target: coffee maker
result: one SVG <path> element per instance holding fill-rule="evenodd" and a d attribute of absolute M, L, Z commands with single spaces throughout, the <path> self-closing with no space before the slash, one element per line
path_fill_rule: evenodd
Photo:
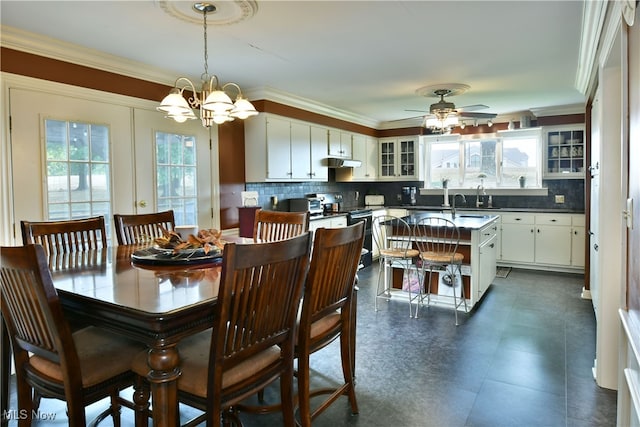
<path fill-rule="evenodd" d="M 401 197 L 403 206 L 404 205 L 415 205 L 416 203 L 417 187 L 413 187 L 405 186 L 406 187 L 402 187 Z"/>

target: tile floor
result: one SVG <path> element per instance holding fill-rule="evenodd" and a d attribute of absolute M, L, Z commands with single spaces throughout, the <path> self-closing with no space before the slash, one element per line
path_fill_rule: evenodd
<path fill-rule="evenodd" d="M 314 426 L 421 426 L 447 427 L 462 426 L 614 426 L 616 421 L 616 392 L 598 387 L 592 378 L 591 369 L 594 357 L 595 323 L 591 302 L 580 298 L 582 275 L 543 272 L 513 269 L 506 278 L 496 278 L 485 297 L 472 313 L 461 316 L 461 326 L 454 326 L 453 311 L 435 306 L 421 309 L 419 319 L 409 319 L 406 301 L 384 302 L 378 312 L 374 311 L 374 297 L 377 268 L 375 264 L 360 273 L 357 344 L 357 392 L 360 414 L 351 416 L 346 398 L 341 398 L 314 422 Z M 337 347 L 334 343 L 312 357 L 313 375 L 318 385 L 330 383 L 341 375 Z M 281 426 L 280 415 L 243 416 L 246 426 Z M 44 399 L 41 410 L 59 413 L 55 422 L 39 422 L 34 425 L 66 425 L 63 406 L 54 401 Z M 133 426 L 130 410 L 123 409 L 123 426 Z M 266 399 L 278 399 L 277 386 L 267 390 Z M 89 413 L 97 413 L 102 408 L 100 403 L 89 408 Z M 11 407 L 15 407 L 15 396 L 12 395 Z M 190 410 L 183 410 L 186 420 Z M 111 425 L 110 418 L 101 425 Z"/>

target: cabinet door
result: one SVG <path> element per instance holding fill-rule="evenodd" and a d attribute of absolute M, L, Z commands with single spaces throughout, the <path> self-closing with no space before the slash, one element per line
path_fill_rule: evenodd
<path fill-rule="evenodd" d="M 352 154 L 351 142 L 352 134 L 334 129 L 329 129 L 329 155 L 335 157 L 350 158 Z"/>
<path fill-rule="evenodd" d="M 578 267 L 585 267 L 585 226 L 572 226 L 571 243 L 571 266 Z"/>
<path fill-rule="evenodd" d="M 542 225 L 536 225 L 535 242 L 535 263 L 570 266 L 571 242 L 571 228 L 566 226 Z"/>
<path fill-rule="evenodd" d="M 477 275 L 478 279 L 476 300 L 480 299 L 494 279 L 496 274 L 497 246 L 497 235 L 494 234 L 491 238 L 485 241 L 479 248 L 479 274 Z"/>
<path fill-rule="evenodd" d="M 276 118 L 270 117 L 267 121 L 267 178 L 272 179 L 291 179 L 292 174 L 291 167 L 291 145 L 290 122 Z"/>
<path fill-rule="evenodd" d="M 341 132 L 340 137 L 340 156 L 346 158 L 352 158 L 352 134 L 344 132 Z"/>
<path fill-rule="evenodd" d="M 353 159 L 362 161 L 361 167 L 357 168 L 353 168 L 352 175 L 352 180 L 363 180 L 367 179 L 367 152 L 366 139 L 364 135 L 354 135 L 352 141 L 352 151 Z"/>
<path fill-rule="evenodd" d="M 417 176 L 417 139 L 412 139 L 402 138 L 398 140 L 396 148 L 397 152 L 396 157 L 398 172 L 401 177 L 405 178 Z"/>
<path fill-rule="evenodd" d="M 503 222 L 501 233 L 501 244 L 502 260 L 508 262 L 534 262 L 534 253 L 535 237 L 533 224 L 511 224 Z"/>
<path fill-rule="evenodd" d="M 311 179 L 315 180 L 328 181 L 328 168 L 325 163 L 328 151 L 328 132 L 326 128 L 311 126 Z"/>
<path fill-rule="evenodd" d="M 368 180 L 373 180 L 377 179 L 378 163 L 378 143 L 375 138 L 365 137 L 365 141 L 366 153 L 363 162 L 363 166 L 364 178 Z"/>
<path fill-rule="evenodd" d="M 545 132 L 544 151 L 544 163 L 543 178 L 584 178 L 584 158 L 585 154 L 584 143 L 584 130 L 582 126 L 576 126 L 572 125 L 552 128 L 548 128 Z"/>
<path fill-rule="evenodd" d="M 310 125 L 296 122 L 291 122 L 291 141 L 290 145 L 291 155 L 291 178 L 295 180 L 309 180 L 311 177 L 311 155 L 310 132 Z"/>
<path fill-rule="evenodd" d="M 390 178 L 396 176 L 396 154 L 395 150 L 396 144 L 396 140 L 394 139 L 392 140 L 381 140 L 379 144 L 379 176 L 382 178 Z"/>

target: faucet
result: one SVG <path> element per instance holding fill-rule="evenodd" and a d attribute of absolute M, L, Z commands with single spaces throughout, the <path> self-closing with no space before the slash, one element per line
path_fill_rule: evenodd
<path fill-rule="evenodd" d="M 477 186 L 476 197 L 476 207 L 478 208 L 482 207 L 484 202 L 482 201 L 480 197 L 486 195 L 485 189 L 482 183 Z"/>
<path fill-rule="evenodd" d="M 455 219 L 455 215 L 456 209 L 455 211 L 456 201 L 456 197 L 459 196 L 462 198 L 462 202 L 466 204 L 466 199 L 464 195 L 460 193 L 455 193 L 452 198 L 452 205 L 451 207 L 452 219 Z"/>

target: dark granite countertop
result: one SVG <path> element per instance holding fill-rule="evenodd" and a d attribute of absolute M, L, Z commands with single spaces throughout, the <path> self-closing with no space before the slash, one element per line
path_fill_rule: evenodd
<path fill-rule="evenodd" d="M 428 217 L 437 217 L 451 220 L 458 228 L 464 228 L 473 230 L 482 228 L 493 221 L 498 218 L 498 215 L 489 213 L 485 215 L 466 215 L 458 211 L 454 217 L 449 213 L 444 214 L 439 212 L 415 212 L 403 218 L 410 226 L 412 226 L 422 219 Z"/>
<path fill-rule="evenodd" d="M 455 207 L 457 212 L 464 211 L 472 211 L 476 212 L 478 211 L 487 212 L 487 214 L 499 215 L 500 212 L 519 212 L 542 213 L 558 213 L 581 214 L 585 214 L 584 210 L 578 210 L 558 208 L 513 208 L 507 207 L 503 208 L 499 207 L 489 208 L 459 207 Z M 395 206 L 386 206 L 389 208 L 393 208 L 406 209 L 411 211 L 415 210 L 441 212 L 442 211 L 450 211 L 450 207 L 438 206 L 406 205 L 397 205 Z"/>

